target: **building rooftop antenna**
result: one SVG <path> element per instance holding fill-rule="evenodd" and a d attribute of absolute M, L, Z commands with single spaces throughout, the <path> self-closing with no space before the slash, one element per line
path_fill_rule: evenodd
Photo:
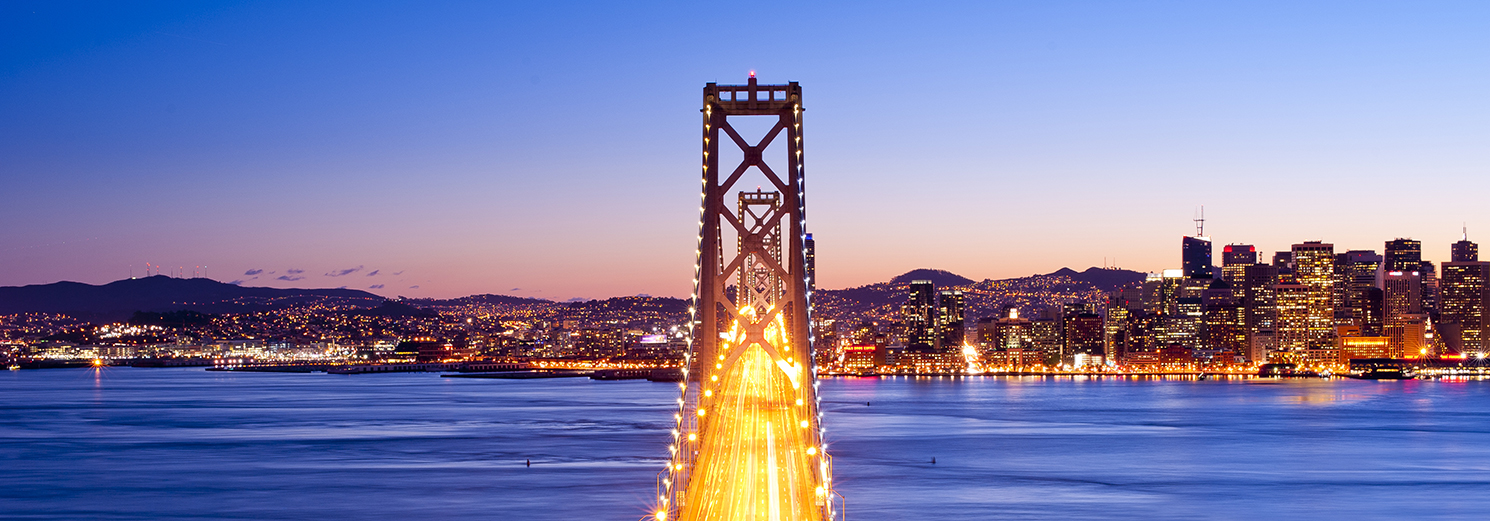
<path fill-rule="evenodd" d="M 1199 209 L 1199 213 L 1198 217 L 1194 220 L 1196 224 L 1197 228 L 1197 233 L 1196 237 L 1201 238 L 1205 237 L 1204 228 L 1204 206 L 1202 205 Z"/>

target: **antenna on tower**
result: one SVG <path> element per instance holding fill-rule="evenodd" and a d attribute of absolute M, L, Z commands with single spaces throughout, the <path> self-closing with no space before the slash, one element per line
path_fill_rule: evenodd
<path fill-rule="evenodd" d="M 1461 240 L 1466 241 L 1467 241 L 1467 223 L 1466 221 L 1463 225 L 1462 237 Z"/>
<path fill-rule="evenodd" d="M 1204 230 L 1204 206 L 1202 205 L 1199 209 L 1199 216 L 1194 220 L 1196 224 L 1197 228 L 1196 238 L 1205 237 Z"/>

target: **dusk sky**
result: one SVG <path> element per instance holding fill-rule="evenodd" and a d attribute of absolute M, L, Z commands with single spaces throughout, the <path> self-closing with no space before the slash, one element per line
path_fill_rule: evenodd
<path fill-rule="evenodd" d="M 476 2 L 465 4 L 367 2 L 119 3 L 5 2 L 0 12 L 0 285 L 110 281 L 144 273 L 144 264 L 208 268 L 211 278 L 259 287 L 356 287 L 384 295 L 449 297 L 490 292 L 555 299 L 689 294 L 696 226 L 701 89 L 706 82 L 743 83 L 752 69 L 763 83 L 802 83 L 809 229 L 817 237 L 819 288 L 875 283 L 920 266 L 944 269 L 975 279 L 1012 277 L 1109 263 L 1143 272 L 1178 267 L 1181 238 L 1201 204 L 1217 247 L 1230 242 L 1255 243 L 1265 256 L 1306 240 L 1332 241 L 1338 249 L 1380 249 L 1395 236 L 1423 240 L 1425 259 L 1443 261 L 1465 223 L 1472 240 L 1490 241 L 1490 4 L 1482 2 L 1246 2 L 737 3 Z"/>

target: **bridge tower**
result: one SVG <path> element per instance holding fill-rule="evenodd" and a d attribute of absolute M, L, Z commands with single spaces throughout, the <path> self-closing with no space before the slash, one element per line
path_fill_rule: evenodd
<path fill-rule="evenodd" d="M 813 360 L 812 299 L 804 243 L 806 236 L 801 87 L 796 83 L 760 86 L 752 73 L 746 85 L 705 85 L 703 97 L 701 206 L 687 357 L 667 470 L 659 475 L 658 503 L 652 517 L 659 521 L 676 520 L 832 520 L 839 510 L 832 486 L 832 463 L 825 450 Z M 732 123 L 748 116 L 771 125 L 765 135 L 752 144 Z M 764 181 L 754 191 L 734 189 L 746 174 Z M 739 163 L 721 165 L 721 147 L 740 159 Z M 784 151 L 785 157 L 769 157 L 768 152 Z M 773 170 L 767 159 L 786 170 Z"/>

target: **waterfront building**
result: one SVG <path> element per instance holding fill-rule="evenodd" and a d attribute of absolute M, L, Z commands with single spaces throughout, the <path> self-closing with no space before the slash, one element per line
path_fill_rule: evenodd
<path fill-rule="evenodd" d="M 1341 358 L 1345 361 L 1360 359 L 1393 358 L 1393 352 L 1390 347 L 1390 338 L 1382 336 L 1360 336 L 1360 328 L 1355 326 L 1341 327 L 1338 335 Z"/>
<path fill-rule="evenodd" d="M 884 346 L 872 344 L 865 345 L 857 344 L 850 344 L 842 347 L 843 357 L 841 364 L 844 369 L 850 371 L 860 371 L 871 370 L 886 364 L 885 351 Z"/>
<path fill-rule="evenodd" d="M 936 349 L 928 346 L 921 347 L 908 347 L 898 357 L 896 364 L 900 367 L 916 373 L 927 374 L 940 374 L 961 373 L 967 368 L 967 364 L 962 353 Z"/>

